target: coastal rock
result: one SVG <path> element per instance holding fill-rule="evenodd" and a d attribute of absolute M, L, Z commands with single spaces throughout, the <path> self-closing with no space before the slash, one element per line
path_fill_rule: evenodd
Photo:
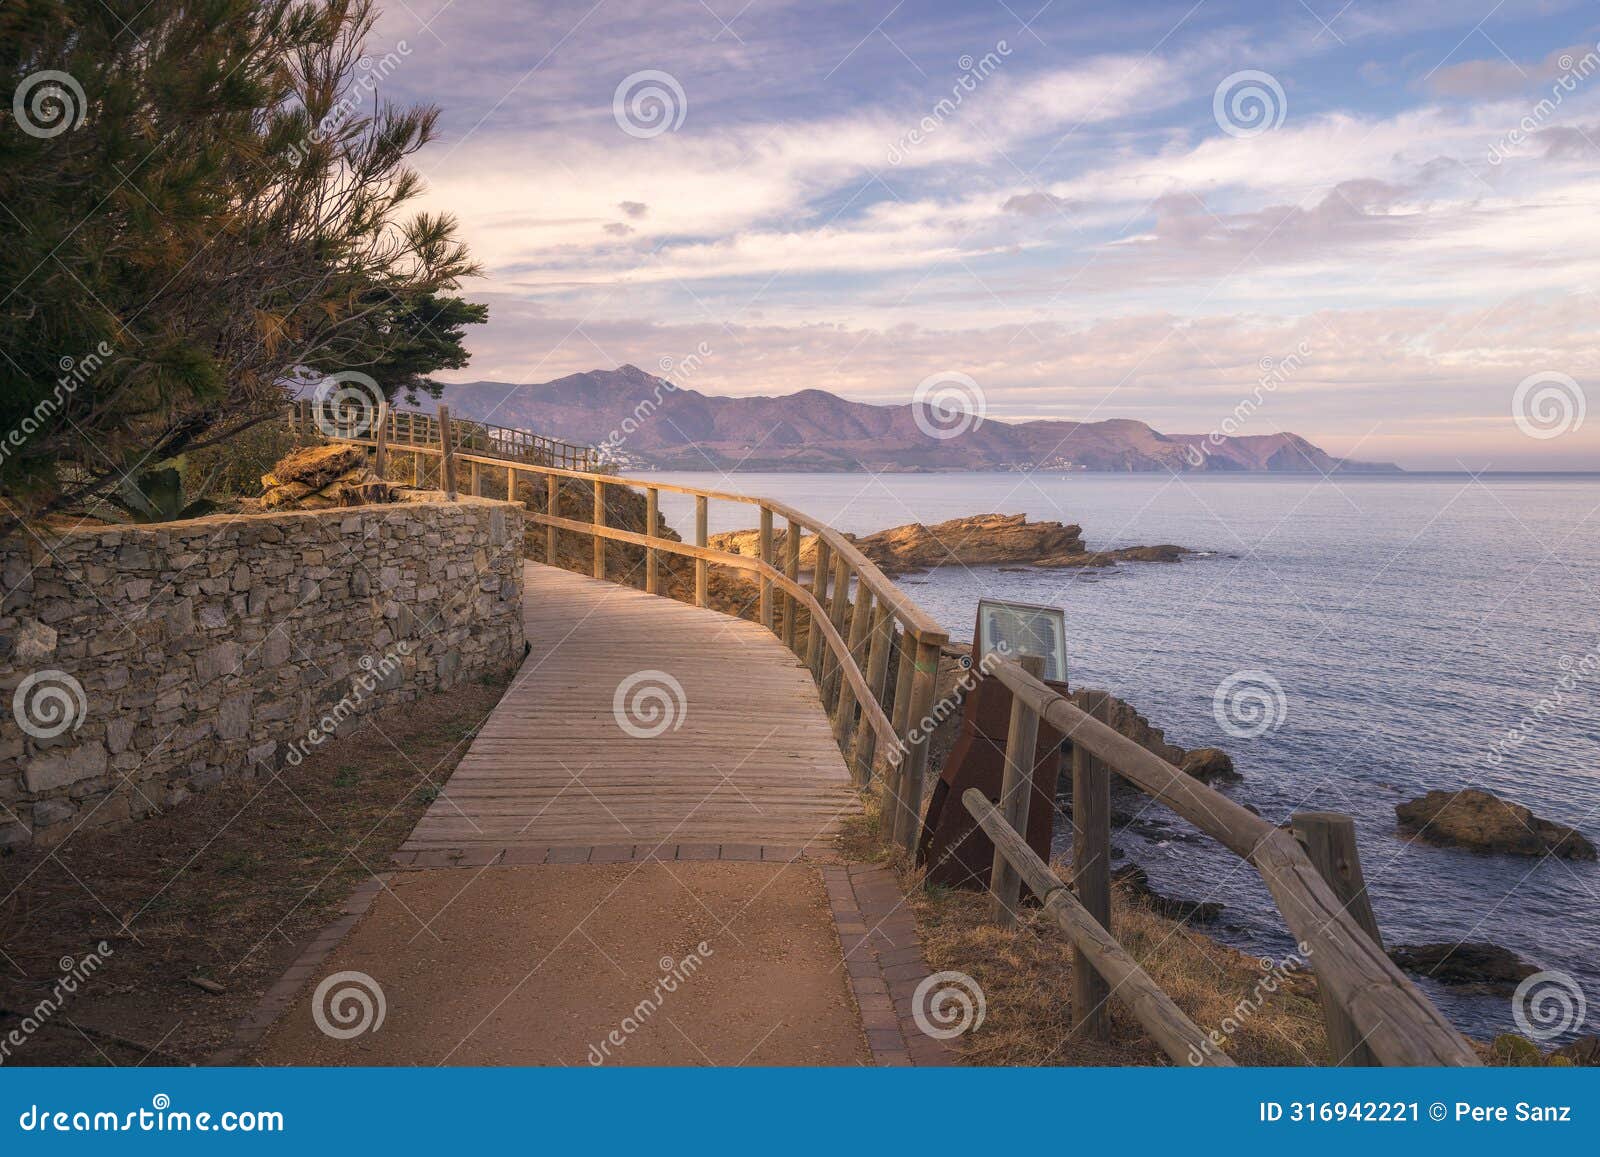
<path fill-rule="evenodd" d="M 1464 942 L 1398 946 L 1389 950 L 1389 956 L 1398 967 L 1449 985 L 1476 985 L 1494 988 L 1513 988 L 1522 980 L 1538 971 L 1537 967 L 1525 961 L 1509 949 L 1489 942 Z"/>
<path fill-rule="evenodd" d="M 1027 522 L 1025 515 L 983 514 L 948 520 L 931 526 L 917 523 L 893 527 L 855 540 L 858 547 L 889 575 L 915 573 L 943 565 L 983 566 L 1000 564 L 1065 565 L 1057 560 L 1085 556 L 1081 526 L 1051 521 Z"/>
<path fill-rule="evenodd" d="M 1535 816 L 1527 807 L 1500 799 L 1491 793 L 1475 788 L 1455 792 L 1436 790 L 1416 799 L 1395 806 L 1400 828 L 1428 842 L 1492 852 L 1536 856 L 1550 855 L 1573 860 L 1596 860 L 1595 845 L 1571 827 Z"/>
<path fill-rule="evenodd" d="M 915 523 L 893 527 L 865 536 L 845 535 L 889 578 L 919 573 L 946 565 L 1069 568 L 1102 568 L 1124 561 L 1175 561 L 1191 551 L 1174 545 L 1141 546 L 1109 551 L 1089 551 L 1083 543 L 1081 526 L 1053 521 L 1029 522 L 1023 514 L 988 514 L 961 517 L 930 525 Z M 708 542 L 713 547 L 751 557 L 759 556 L 759 531 L 743 530 L 713 535 Z M 800 568 L 807 571 L 815 566 L 816 539 L 807 535 L 801 543 Z M 773 530 L 773 557 L 778 560 L 785 558 L 786 530 Z"/>
<path fill-rule="evenodd" d="M 1219 748 L 1211 747 L 1190 749 L 1184 756 L 1180 766 L 1185 773 L 1204 782 L 1220 779 L 1237 779 L 1239 776 L 1228 753 Z"/>
<path fill-rule="evenodd" d="M 1126 701 L 1090 688 L 1079 688 L 1070 693 L 1070 700 L 1082 710 L 1088 710 L 1092 699 L 1103 697 L 1107 704 L 1107 714 L 1102 720 L 1118 732 L 1168 762 L 1181 767 L 1185 758 L 1185 749 L 1166 741 L 1162 729 L 1152 726 L 1146 717 Z"/>

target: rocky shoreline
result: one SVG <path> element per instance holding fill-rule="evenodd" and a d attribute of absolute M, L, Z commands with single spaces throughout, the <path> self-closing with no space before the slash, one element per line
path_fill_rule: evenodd
<path fill-rule="evenodd" d="M 931 525 L 915 523 L 893 527 L 864 536 L 846 535 L 884 574 L 892 578 L 922 573 L 941 566 L 997 566 L 1005 568 L 1105 568 L 1121 562 L 1174 562 L 1194 552 L 1178 545 L 1164 544 L 1095 551 L 1085 546 L 1080 525 L 1045 520 L 1029 521 L 1024 514 L 989 513 L 962 517 Z M 759 532 L 753 529 L 716 534 L 708 540 L 712 547 L 752 557 L 759 555 Z M 816 539 L 808 537 L 802 541 L 800 566 L 807 571 L 815 566 Z M 773 531 L 774 557 L 784 558 L 786 530 Z"/>

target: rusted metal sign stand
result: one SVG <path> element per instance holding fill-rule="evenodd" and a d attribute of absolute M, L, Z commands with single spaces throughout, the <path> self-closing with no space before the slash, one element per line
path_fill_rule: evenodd
<path fill-rule="evenodd" d="M 1011 736 L 1012 693 L 1002 682 L 987 675 L 983 657 L 986 638 L 983 620 L 984 606 L 980 603 L 979 620 L 974 631 L 972 685 L 965 696 L 960 733 L 932 794 L 918 846 L 918 862 L 927 866 L 927 882 L 975 890 L 988 889 L 995 852 L 992 841 L 960 801 L 965 791 L 975 787 L 1006 814 L 1020 815 L 1026 797 L 1026 835 L 1029 846 L 1048 864 L 1053 833 L 1054 803 L 1063 735 L 1047 725 L 1038 726 L 1036 740 L 1030 735 Z M 1045 669 L 1045 659 L 1025 654 L 1017 657 L 1024 668 L 1042 679 Z M 1007 755 L 1015 743 L 1015 769 L 1007 786 Z M 1065 695 L 1068 689 L 1065 680 L 1048 680 L 1047 685 Z"/>

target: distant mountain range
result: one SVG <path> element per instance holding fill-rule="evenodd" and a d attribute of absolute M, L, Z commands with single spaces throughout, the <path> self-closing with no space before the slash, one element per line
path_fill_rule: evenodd
<path fill-rule="evenodd" d="M 1338 459 L 1292 432 L 1215 438 L 1202 434 L 1164 434 L 1137 420 L 1003 422 L 989 418 L 953 437 L 934 437 L 923 428 L 939 429 L 926 415 L 920 424 L 913 405 L 876 405 L 850 401 L 816 388 L 781 396 L 732 397 L 705 395 L 627 365 L 613 371 L 590 371 L 535 385 L 482 382 L 447 385 L 443 397 L 454 414 L 611 449 L 624 467 L 764 471 L 967 471 L 1033 468 L 1114 471 L 1394 472 L 1399 466 Z"/>

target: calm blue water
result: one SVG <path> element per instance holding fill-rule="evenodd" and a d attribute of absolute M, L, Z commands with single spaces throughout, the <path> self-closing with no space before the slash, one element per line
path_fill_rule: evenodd
<path fill-rule="evenodd" d="M 1387 944 L 1488 939 L 1579 980 L 1589 999 L 1589 1033 L 1600 1023 L 1600 865 L 1488 855 L 1404 843 L 1396 836 L 1393 805 L 1434 788 L 1484 787 L 1600 839 L 1600 681 L 1591 678 L 1564 692 L 1560 707 L 1494 767 L 1485 758 L 1492 742 L 1559 686 L 1565 667 L 1600 647 L 1600 478 L 1543 476 L 1342 478 L 1107 475 L 693 475 L 662 476 L 693 486 L 768 495 L 854 533 L 992 511 L 1080 523 L 1090 548 L 1171 542 L 1216 554 L 1175 565 L 1131 564 L 1113 572 L 1005 574 L 993 568 L 948 568 L 902 580 L 908 592 L 961 639 L 968 639 L 980 594 L 1062 606 L 1067 613 L 1071 681 L 1106 688 L 1135 704 L 1181 746 L 1220 745 L 1232 754 L 1244 780 L 1224 790 L 1276 821 L 1305 808 L 1338 810 L 1356 817 L 1366 874 Z M 1114 842 L 1166 892 L 1224 902 L 1219 938 L 1272 953 L 1292 946 L 1254 870 L 1175 823 L 1173 839 L 1120 832 Z M 1283 687 L 1288 711 L 1278 729 L 1253 740 L 1229 737 L 1213 715 L 1218 682 L 1246 668 L 1270 672 Z M 1461 1027 L 1479 1036 L 1513 1027 L 1510 1000 L 1429 989 Z M 712 503 L 711 532 L 754 526 L 749 507 Z M 661 495 L 663 513 L 680 532 L 692 528 L 691 500 Z"/>

